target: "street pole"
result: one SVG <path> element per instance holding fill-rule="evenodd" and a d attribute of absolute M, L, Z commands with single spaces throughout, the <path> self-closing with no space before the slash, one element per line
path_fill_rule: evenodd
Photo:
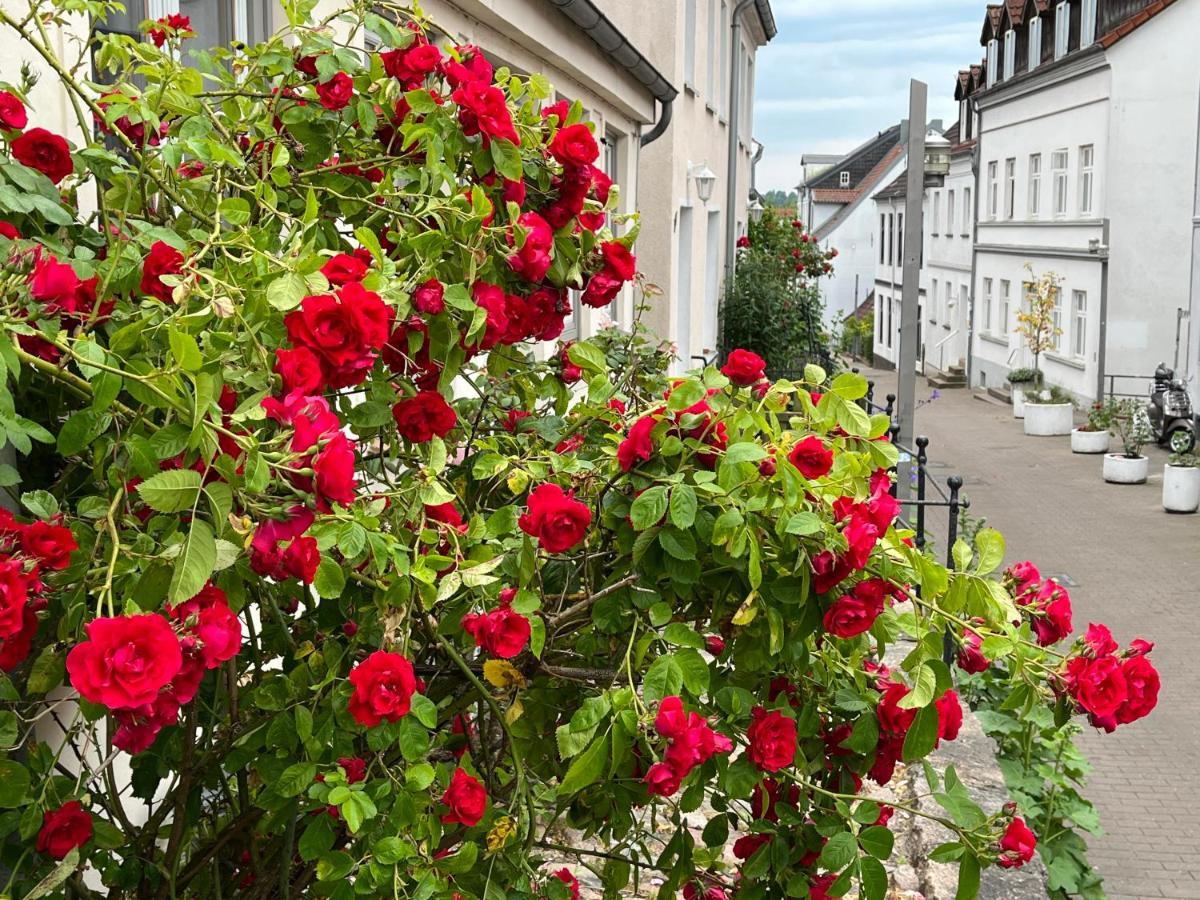
<path fill-rule="evenodd" d="M 922 252 L 925 136 L 927 85 L 914 79 L 910 81 L 910 96 L 907 143 L 907 159 L 901 316 L 898 359 L 897 422 L 899 428 L 897 443 L 901 446 L 913 447 L 914 430 L 916 362 L 918 357 L 920 321 L 919 300 L 919 277 Z M 902 500 L 908 498 L 910 462 L 903 458 L 898 467 L 898 495 Z"/>

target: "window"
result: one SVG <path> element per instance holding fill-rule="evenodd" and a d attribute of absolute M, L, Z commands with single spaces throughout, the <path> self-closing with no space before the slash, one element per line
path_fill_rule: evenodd
<path fill-rule="evenodd" d="M 989 219 L 995 219 L 997 215 L 998 205 L 998 183 L 997 179 L 998 165 L 997 161 L 992 161 L 988 163 L 987 172 L 987 188 L 988 192 L 987 205 L 988 215 Z"/>
<path fill-rule="evenodd" d="M 697 0 L 685 0 L 684 25 L 684 85 L 694 89 L 696 60 L 696 38 Z"/>
<path fill-rule="evenodd" d="M 933 321 L 939 320 L 940 316 L 940 299 L 938 291 L 938 279 L 932 279 L 931 284 L 931 316 Z"/>
<path fill-rule="evenodd" d="M 719 23 L 718 8 L 718 0 L 708 0 L 708 50 L 705 65 L 707 71 L 706 88 L 707 105 L 715 111 L 717 102 L 718 55 L 719 37 L 718 27 Z"/>
<path fill-rule="evenodd" d="M 1083 359 L 1086 351 L 1087 325 L 1087 296 L 1085 291 L 1072 290 L 1072 304 L 1073 318 L 1071 332 L 1071 355 L 1078 359 Z"/>
<path fill-rule="evenodd" d="M 1061 2 L 1056 5 L 1055 20 L 1055 33 L 1054 56 L 1056 60 L 1067 54 L 1068 49 L 1070 22 L 1070 2 Z"/>
<path fill-rule="evenodd" d="M 946 213 L 947 220 L 946 225 L 946 232 L 947 236 L 953 236 L 955 224 L 955 192 L 951 190 L 947 192 Z"/>
<path fill-rule="evenodd" d="M 718 76 L 720 80 L 719 90 L 720 100 L 719 110 L 722 115 L 727 115 L 729 106 L 729 58 L 730 42 L 728 38 L 730 34 L 729 11 L 727 2 L 721 0 L 720 19 L 720 27 L 718 39 L 720 48 L 720 66 Z"/>
<path fill-rule="evenodd" d="M 876 300 L 876 309 L 875 313 L 877 325 L 877 342 L 882 345 L 885 341 L 885 332 L 884 309 L 885 299 L 880 293 Z"/>
<path fill-rule="evenodd" d="M 1000 314 L 999 333 L 1006 335 L 1009 333 L 1010 299 L 1011 289 L 1011 282 L 1008 280 L 1001 280 L 1000 285 Z"/>
<path fill-rule="evenodd" d="M 897 265 L 903 266 L 904 262 L 903 257 L 905 237 L 904 234 L 904 213 L 902 212 L 897 214 L 897 228 L 896 243 L 897 247 L 896 260 Z"/>
<path fill-rule="evenodd" d="M 889 266 L 894 264 L 894 214 L 888 213 L 888 247 L 887 262 Z"/>
<path fill-rule="evenodd" d="M 887 222 L 887 214 L 880 214 L 879 258 L 879 262 L 882 266 L 886 261 Z"/>
<path fill-rule="evenodd" d="M 1042 28 L 1042 19 L 1038 16 L 1029 21 L 1028 32 L 1028 67 L 1030 71 L 1036 68 L 1041 62 Z"/>
<path fill-rule="evenodd" d="M 993 279 L 984 277 L 981 303 L 980 316 L 980 330 L 985 333 L 990 333 L 992 329 Z"/>
<path fill-rule="evenodd" d="M 1011 29 L 1005 33 L 1004 41 L 1003 60 L 1003 79 L 1009 79 L 1013 77 L 1015 71 L 1016 31 Z"/>
<path fill-rule="evenodd" d="M 839 173 L 839 185 L 844 188 L 849 187 L 851 176 L 849 170 L 844 170 Z"/>
<path fill-rule="evenodd" d="M 893 323 L 893 310 L 894 304 L 889 296 L 885 301 L 887 305 L 887 338 L 886 342 L 889 349 L 893 346 L 893 336 L 894 332 Z"/>
<path fill-rule="evenodd" d="M 1052 312 L 1052 349 L 1055 351 L 1061 351 L 1062 339 L 1062 330 L 1063 322 L 1061 298 L 1062 294 L 1061 289 L 1055 289 L 1053 296 L 1054 300 L 1054 304 Z"/>
<path fill-rule="evenodd" d="M 1053 151 L 1051 160 L 1053 184 L 1053 212 L 1056 217 L 1066 216 L 1067 208 L 1068 178 L 1068 153 L 1066 149 Z"/>
<path fill-rule="evenodd" d="M 742 57 L 744 61 L 744 70 L 742 79 L 743 93 L 740 104 L 740 126 L 744 141 L 749 145 L 752 139 L 752 126 L 755 78 L 753 57 L 750 52 L 743 50 Z"/>
<path fill-rule="evenodd" d="M 1005 162 L 1005 218 L 1010 220 L 1014 218 L 1015 208 L 1015 158 L 1008 158 Z"/>
<path fill-rule="evenodd" d="M 1093 172 L 1094 150 L 1093 145 L 1084 145 L 1079 148 L 1079 211 L 1081 216 L 1090 215 L 1093 211 L 1093 194 L 1094 176 Z"/>
<path fill-rule="evenodd" d="M 1029 218 L 1037 218 L 1040 212 L 1040 197 L 1041 153 L 1030 154 L 1029 161 L 1029 174 L 1028 203 L 1027 214 Z"/>
<path fill-rule="evenodd" d="M 940 191 L 934 191 L 931 198 L 932 208 L 932 234 L 937 235 L 940 231 Z"/>
<path fill-rule="evenodd" d="M 963 235 L 969 234 L 974 218 L 974 210 L 972 206 L 972 191 L 970 187 L 965 187 L 963 191 L 963 211 L 962 209 Z"/>
<path fill-rule="evenodd" d="M 993 38 L 987 42 L 986 57 L 986 83 L 989 88 L 996 83 L 997 69 L 997 41 Z"/>
<path fill-rule="evenodd" d="M 1084 48 L 1089 46 L 1095 41 L 1097 10 L 1096 0 L 1081 0 L 1080 48 Z"/>
<path fill-rule="evenodd" d="M 952 307 L 951 290 L 951 283 L 946 280 L 943 284 L 944 315 L 943 322 L 948 328 L 951 323 L 952 316 L 951 311 Z"/>

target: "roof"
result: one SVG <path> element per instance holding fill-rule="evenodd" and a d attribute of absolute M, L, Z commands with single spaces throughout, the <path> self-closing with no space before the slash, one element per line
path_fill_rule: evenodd
<path fill-rule="evenodd" d="M 1005 0 L 1005 5 L 1009 20 L 1014 27 L 1022 24 L 1026 0 Z"/>
<path fill-rule="evenodd" d="M 801 165 L 812 164 L 822 164 L 827 163 L 831 164 L 836 162 L 843 157 L 838 154 L 824 154 L 804 153 L 801 158 Z"/>
<path fill-rule="evenodd" d="M 952 146 L 959 143 L 960 122 L 957 121 L 943 132 L 943 137 L 947 139 Z"/>
<path fill-rule="evenodd" d="M 875 293 L 873 289 L 857 307 L 843 318 L 843 323 L 852 319 L 862 319 L 869 315 L 873 314 L 875 305 Z"/>
<path fill-rule="evenodd" d="M 873 195 L 873 200 L 889 200 L 904 199 L 906 196 L 907 180 L 907 167 L 891 183 Z"/>
<path fill-rule="evenodd" d="M 881 132 L 844 156 L 836 160 L 829 170 L 818 175 L 809 182 L 807 186 L 816 191 L 822 189 L 835 189 L 841 192 L 849 191 L 853 194 L 844 200 L 828 202 L 850 202 L 857 198 L 859 190 L 864 188 L 864 184 L 880 162 L 891 149 L 899 145 L 900 127 L 899 123 Z M 849 184 L 841 184 L 841 174 L 844 170 L 850 172 Z M 871 184 L 866 184 L 865 188 L 869 188 Z"/>
<path fill-rule="evenodd" d="M 847 203 L 851 202 L 857 198 L 860 192 L 856 189 L 850 188 L 845 189 L 835 188 L 825 188 L 823 189 L 814 189 L 812 192 L 814 202 L 823 203 Z"/>
<path fill-rule="evenodd" d="M 770 3 L 770 0 L 755 0 L 755 9 L 760 22 L 767 42 L 769 42 L 777 35 L 777 27 Z"/>
<path fill-rule="evenodd" d="M 1139 12 L 1131 16 L 1106 34 L 1100 37 L 1098 42 L 1106 49 L 1110 47 L 1160 13 L 1161 13 L 1176 0 L 1156 0 Z"/>
<path fill-rule="evenodd" d="M 814 235 L 819 242 L 834 231 L 851 213 L 886 173 L 903 155 L 904 149 L 899 140 L 899 126 L 895 126 L 895 136 L 891 146 L 868 173 L 861 179 L 857 187 L 857 196 L 843 205 L 841 209 L 815 229 Z M 890 128 L 887 133 L 893 133 Z"/>

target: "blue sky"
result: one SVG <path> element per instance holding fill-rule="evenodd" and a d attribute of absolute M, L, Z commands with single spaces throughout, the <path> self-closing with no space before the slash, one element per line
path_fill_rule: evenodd
<path fill-rule="evenodd" d="M 955 72 L 983 56 L 979 40 L 987 0 L 771 0 L 779 34 L 756 54 L 755 135 L 767 148 L 757 171 L 759 190 L 792 189 L 799 180 L 801 154 L 849 151 L 872 135 L 907 116 L 908 80 L 914 77 L 929 84 L 929 118 L 943 118 L 947 127 L 958 117 L 953 95 Z"/>

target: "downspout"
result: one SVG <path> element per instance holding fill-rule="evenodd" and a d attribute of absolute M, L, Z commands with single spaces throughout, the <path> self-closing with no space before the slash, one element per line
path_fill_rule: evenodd
<path fill-rule="evenodd" d="M 650 131 L 642 135 L 639 140 L 639 146 L 643 148 L 659 138 L 664 134 L 672 119 L 673 105 L 673 98 L 661 102 L 661 112 L 658 120 Z"/>
<path fill-rule="evenodd" d="M 750 191 L 752 195 L 758 196 L 756 185 L 756 165 L 760 162 L 766 147 L 760 142 L 756 141 L 757 149 L 751 160 L 750 169 Z"/>
<path fill-rule="evenodd" d="M 732 13 L 730 58 L 731 62 L 729 116 L 727 125 L 728 131 L 727 166 L 725 265 L 725 281 L 726 287 L 732 280 L 735 267 L 736 241 L 736 221 L 735 208 L 737 201 L 737 175 L 740 99 L 741 16 L 744 10 L 755 4 L 758 0 L 740 0 Z"/>
<path fill-rule="evenodd" d="M 1109 221 L 1107 217 L 1103 220 L 1101 240 L 1096 252 L 1100 255 L 1101 271 L 1099 325 L 1097 360 L 1097 376 L 1096 401 L 1101 403 L 1105 395 L 1107 327 L 1109 251 Z"/>

